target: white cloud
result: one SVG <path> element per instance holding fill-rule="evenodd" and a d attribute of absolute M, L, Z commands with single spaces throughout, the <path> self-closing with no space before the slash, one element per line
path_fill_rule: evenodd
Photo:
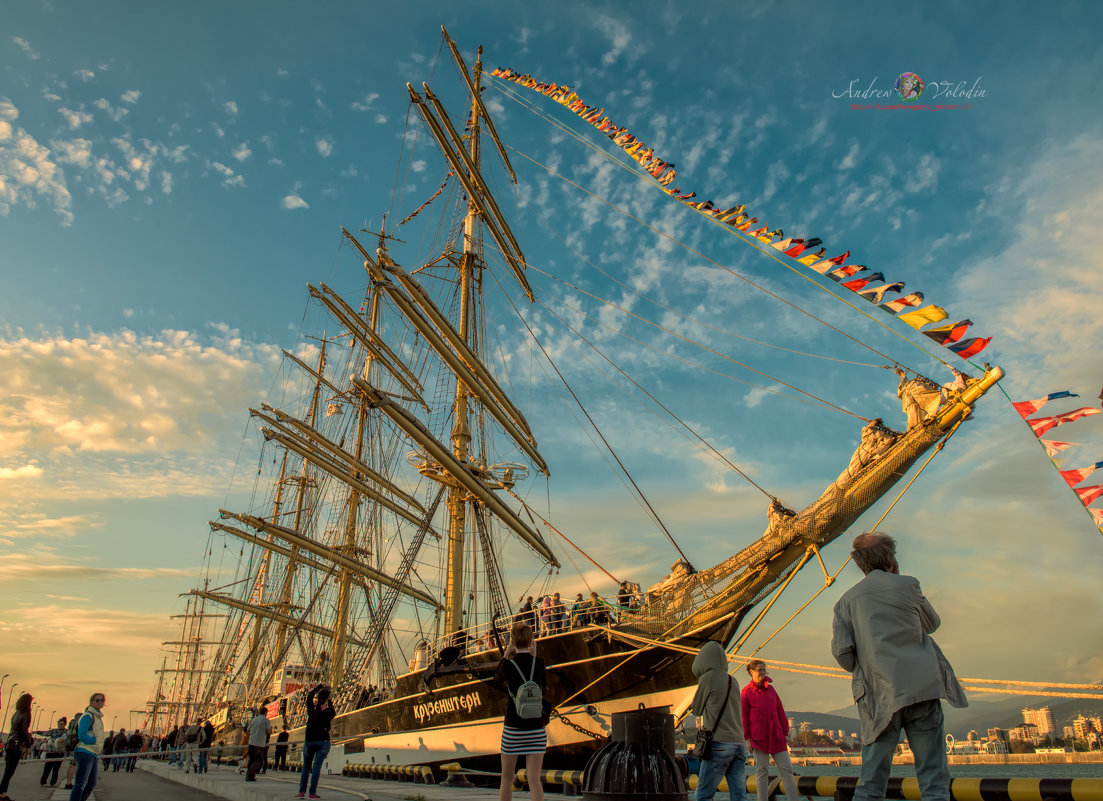
<path fill-rule="evenodd" d="M 243 162 L 249 158 L 252 154 L 251 150 L 245 142 L 242 142 L 239 147 L 232 151 L 232 156 L 238 161 Z"/>
<path fill-rule="evenodd" d="M 0 467 L 0 480 L 6 481 L 11 480 L 39 478 L 42 474 L 43 470 L 35 465 L 31 464 L 16 468 Z"/>
<path fill-rule="evenodd" d="M 106 112 L 111 119 L 117 122 L 129 113 L 128 109 L 113 106 L 104 98 L 99 98 L 92 104 Z"/>
<path fill-rule="evenodd" d="M 374 122 L 378 124 L 385 124 L 389 121 L 385 114 L 380 113 L 375 115 Z"/>
<path fill-rule="evenodd" d="M 213 170 L 223 176 L 222 186 L 243 187 L 246 185 L 243 176 L 237 174 L 229 167 L 219 162 L 208 162 L 208 166 Z"/>
<path fill-rule="evenodd" d="M 373 104 L 380 96 L 378 93 L 368 93 L 362 100 L 352 102 L 350 108 L 355 111 L 366 111 L 370 109 Z"/>
<path fill-rule="evenodd" d="M 74 72 L 74 75 L 84 82 L 88 82 L 95 78 L 95 74 L 93 71 L 86 69 L 82 69 Z"/>
<path fill-rule="evenodd" d="M 5 122 L 2 140 L 10 143 L 0 148 L 0 216 L 6 216 L 15 205 L 22 205 L 28 208 L 37 208 L 39 202 L 44 202 L 60 216 L 63 225 L 71 224 L 73 217 L 71 210 L 72 198 L 66 184 L 64 173 L 55 161 L 51 160 L 51 150 L 36 141 L 28 132 L 7 123 L 18 117 L 18 111 L 12 103 L 5 98 L 0 98 L 0 116 Z"/>
<path fill-rule="evenodd" d="M 164 170 L 161 174 L 161 190 L 163 194 L 171 194 L 173 187 L 173 179 L 172 174 Z"/>
<path fill-rule="evenodd" d="M 40 513 L 19 514 L 13 520 L 0 520 L 0 538 L 14 539 L 32 537 L 72 537 L 85 530 L 99 527 L 101 523 L 85 515 L 74 515 L 52 518 Z"/>
<path fill-rule="evenodd" d="M 302 209 L 309 208 L 309 206 L 305 200 L 296 193 L 292 193 L 284 197 L 282 201 L 282 207 L 286 210 Z"/>
<path fill-rule="evenodd" d="M 75 111 L 64 107 L 57 110 L 65 118 L 70 128 L 74 130 L 80 127 L 82 124 L 92 122 L 93 116 L 89 113 L 81 111 Z"/>
<path fill-rule="evenodd" d="M 847 154 L 838 165 L 838 170 L 847 170 L 851 169 L 856 165 L 860 147 L 858 142 L 853 142 Z"/>
<path fill-rule="evenodd" d="M 919 192 L 923 190 L 936 187 L 941 166 L 941 162 L 930 153 L 925 153 L 919 162 L 911 166 L 905 184 L 905 189 L 910 192 Z"/>
<path fill-rule="evenodd" d="M 140 90 L 129 90 L 121 96 L 122 101 L 131 104 L 136 104 L 140 98 L 141 94 Z"/>
<path fill-rule="evenodd" d="M 594 22 L 594 27 L 610 39 L 610 48 L 602 57 L 602 64 L 609 67 L 618 60 L 631 41 L 631 35 L 628 29 L 622 21 L 603 15 L 599 15 Z"/>
<path fill-rule="evenodd" d="M 50 144 L 57 154 L 57 161 L 64 164 L 71 164 L 83 168 L 89 167 L 91 160 L 92 141 L 80 138 L 70 140 L 52 140 Z"/>
<path fill-rule="evenodd" d="M 223 109 L 225 113 L 229 116 L 233 117 L 238 114 L 238 107 L 235 101 L 228 101 L 223 105 Z"/>
<path fill-rule="evenodd" d="M 418 173 L 423 172 L 426 168 L 427 164 L 425 160 L 418 159 L 412 162 L 411 166 L 412 172 Z"/>
<path fill-rule="evenodd" d="M 244 341 L 236 331 L 224 326 L 202 340 L 190 332 L 167 330 L 154 338 L 123 330 L 113 334 L 92 333 L 75 339 L 54 335 L 0 339 L 0 372 L 5 375 L 5 392 L 0 401 L 0 450 L 8 464 L 0 473 L 5 481 L 20 480 L 23 501 L 48 498 L 147 497 L 193 494 L 210 491 L 224 480 L 230 465 L 218 446 L 240 428 L 240 411 L 262 396 L 268 374 L 278 362 L 278 348 Z"/>
<path fill-rule="evenodd" d="M 23 37 L 13 36 L 11 40 L 25 52 L 31 60 L 38 60 L 40 56 Z"/>
<path fill-rule="evenodd" d="M 328 136 L 316 139 L 315 145 L 318 153 L 324 158 L 328 157 L 333 153 L 334 145 L 332 138 Z"/>

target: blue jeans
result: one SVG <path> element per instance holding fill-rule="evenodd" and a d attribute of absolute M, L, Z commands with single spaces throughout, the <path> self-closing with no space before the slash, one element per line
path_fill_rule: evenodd
<path fill-rule="evenodd" d="M 205 748 L 199 751 L 198 756 L 198 773 L 208 773 L 208 763 L 209 753 Z"/>
<path fill-rule="evenodd" d="M 873 743 L 863 746 L 860 782 L 854 794 L 854 801 L 880 801 L 884 798 L 895 748 L 899 741 L 901 728 L 905 731 L 914 757 L 916 774 L 922 801 L 949 801 L 950 778 L 946 753 L 943 714 L 940 701 L 935 699 L 906 706 L 895 713 L 888 726 Z"/>
<path fill-rule="evenodd" d="M 696 796 L 697 801 L 712 801 L 722 778 L 727 778 L 729 798 L 733 801 L 746 801 L 746 788 L 745 767 L 747 759 L 747 751 L 744 744 L 714 741 L 711 758 L 701 761 Z"/>
<path fill-rule="evenodd" d="M 70 796 L 70 801 L 86 801 L 91 794 L 96 784 L 98 768 L 98 760 L 96 755 L 84 750 L 78 749 L 73 752 L 76 769 L 73 781 L 73 786 Z"/>
<path fill-rule="evenodd" d="M 307 792 L 307 778 L 310 777 L 309 794 L 316 793 L 323 763 L 330 750 L 331 744 L 329 740 L 324 741 L 309 741 L 304 743 L 303 764 L 300 780 L 299 792 Z"/>

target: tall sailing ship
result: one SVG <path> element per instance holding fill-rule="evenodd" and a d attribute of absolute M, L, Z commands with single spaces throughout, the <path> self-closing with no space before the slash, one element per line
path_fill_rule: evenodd
<path fill-rule="evenodd" d="M 533 481 L 567 465 L 548 465 L 537 439 L 555 435 L 524 415 L 514 397 L 516 385 L 492 334 L 504 310 L 490 307 L 490 295 L 535 297 L 527 277 L 528 262 L 485 176 L 491 162 L 517 180 L 479 90 L 483 80 L 481 54 L 471 71 L 446 32 L 445 40 L 467 91 L 466 124 L 457 124 L 428 86 L 409 88 L 412 104 L 444 158 L 454 203 L 440 199 L 442 246 L 432 259 L 403 264 L 403 223 L 342 235 L 365 275 L 364 293 L 347 298 L 322 281 L 308 289 L 324 322 L 289 352 L 272 400 L 249 410 L 263 443 L 249 509 L 220 509 L 210 524 L 207 575 L 188 595 L 179 638 L 168 642 L 146 726 L 162 732 L 181 722 L 207 717 L 223 732 L 240 725 L 247 710 L 263 706 L 294 731 L 304 724 L 304 690 L 320 681 L 332 685 L 339 713 L 333 725 L 334 761 L 438 765 L 458 758 L 473 766 L 496 756 L 507 696 L 491 682 L 519 597 L 551 589 L 564 550 L 585 553 L 586 540 L 560 531 L 530 499 Z M 695 683 L 690 663 L 702 643 L 740 644 L 778 591 L 970 416 L 975 403 L 1003 374 L 992 367 L 943 391 L 922 377 L 905 375 L 899 391 L 914 411 L 905 432 L 868 420 L 842 473 L 810 504 L 797 511 L 765 492 L 766 532 L 715 566 L 695 566 L 681 552 L 670 573 L 634 596 L 632 606 L 542 626 L 537 646 L 550 666 L 549 765 L 576 764 L 601 743 L 611 714 L 643 705 L 684 709 Z M 511 328 L 543 347 L 520 308 L 506 304 L 517 321 Z"/>

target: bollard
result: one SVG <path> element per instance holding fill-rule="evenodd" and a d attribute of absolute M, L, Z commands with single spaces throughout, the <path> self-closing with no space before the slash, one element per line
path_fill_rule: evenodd
<path fill-rule="evenodd" d="M 640 709 L 612 714 L 612 740 L 592 755 L 585 767 L 582 796 L 586 801 L 618 801 L 630 799 L 644 799 L 648 801 L 687 801 L 688 791 L 674 754 L 674 719 L 669 706 L 646 708 L 641 704 Z"/>
<path fill-rule="evenodd" d="M 441 784 L 442 786 L 459 787 L 474 787 L 473 783 L 467 778 L 460 764 L 457 762 L 439 766 L 447 772 L 447 776 Z"/>

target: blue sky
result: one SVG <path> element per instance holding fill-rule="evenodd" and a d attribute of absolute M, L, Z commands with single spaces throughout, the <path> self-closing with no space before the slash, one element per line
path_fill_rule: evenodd
<path fill-rule="evenodd" d="M 403 151 L 403 131 L 417 128 L 404 83 L 428 81 L 445 100 L 459 96 L 456 74 L 440 49 L 439 24 L 445 24 L 471 64 L 481 43 L 485 62 L 569 85 L 678 166 L 680 186 L 724 206 L 743 202 L 773 228 L 815 237 L 926 296 L 995 341 L 983 355 L 1008 370 L 1005 389 L 1016 401 L 1068 388 L 1084 397 L 1046 407 L 1053 412 L 1093 403 L 1103 381 L 1098 308 L 1103 280 L 1096 234 L 1101 220 L 1098 6 L 933 5 L 909 12 L 879 4 L 757 4 L 752 10 L 667 3 L 566 3 L 551 11 L 500 3 L 387 7 L 193 3 L 186 7 L 34 3 L 5 6 L 0 45 L 0 366 L 6 377 L 0 412 L 0 571 L 17 602 L 4 621 L 1 667 L 51 708 L 76 708 L 95 683 L 129 711 L 144 701 L 177 598 L 198 575 L 211 518 L 254 465 L 256 442 L 245 413 L 276 386 L 279 348 L 296 346 L 301 325 L 324 319 L 307 301 L 305 282 L 325 281 L 354 297 L 364 279 L 338 232 L 403 216 L 438 188 L 446 169 L 425 135 Z M 529 262 L 570 285 L 534 273 L 533 322 L 695 564 L 712 565 L 744 545 L 763 528 L 763 497 L 698 452 L 572 350 L 549 309 L 570 318 L 609 354 L 758 482 L 801 507 L 845 466 L 861 424 L 661 356 L 638 341 L 755 384 L 773 384 L 586 298 L 589 291 L 857 413 L 902 426 L 893 376 L 885 371 L 761 348 L 690 321 L 834 359 L 879 363 L 870 353 L 733 278 L 729 267 L 940 382 L 949 372 L 921 350 L 955 360 L 892 320 L 897 337 L 613 164 L 614 150 L 582 122 L 529 90 L 492 84 L 485 95 L 521 180 L 517 189 L 495 179 Z M 962 676 L 1082 682 L 1103 679 L 1103 632 L 1097 611 L 1101 537 L 1014 412 L 997 396 L 989 399 L 883 524 L 900 537 L 903 569 L 917 574 L 945 619 L 940 641 Z M 519 391 L 553 475 L 528 491 L 552 498 L 548 512 L 617 574 L 657 582 L 675 557 L 602 461 L 532 360 L 533 388 Z M 889 88 L 902 71 L 985 90 L 968 111 L 854 111 L 847 86 Z M 832 600 L 857 577 L 852 568 L 764 652 L 766 657 L 825 665 Z M 846 683 L 778 674 L 789 707 L 832 710 L 847 703 Z M 1103 414 L 1059 429 L 1071 468 L 1103 459 Z M 548 165 L 702 254 L 671 244 L 539 167 Z M 810 570 L 793 586 L 793 609 L 822 583 Z M 530 357 L 504 329 L 515 365 Z M 847 550 L 838 543 L 824 557 L 836 567 Z M 582 588 L 568 569 L 559 587 Z"/>

